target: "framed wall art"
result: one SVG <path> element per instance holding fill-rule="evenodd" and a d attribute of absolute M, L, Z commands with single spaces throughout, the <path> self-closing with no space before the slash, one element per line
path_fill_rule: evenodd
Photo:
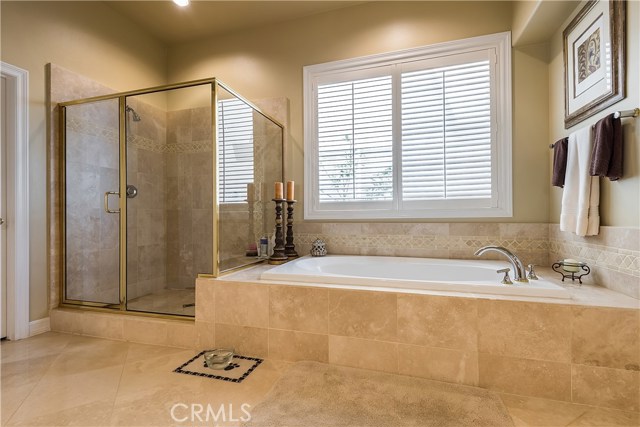
<path fill-rule="evenodd" d="M 565 102 L 565 128 L 569 128 L 624 98 L 626 88 L 625 65 L 625 30 L 626 0 L 590 0 L 579 12 L 563 32 L 564 48 Z"/>

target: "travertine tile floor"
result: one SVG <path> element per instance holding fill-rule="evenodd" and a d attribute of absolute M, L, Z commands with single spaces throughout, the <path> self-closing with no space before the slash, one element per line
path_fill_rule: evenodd
<path fill-rule="evenodd" d="M 64 426 L 105 426 L 236 425 L 238 422 L 222 422 L 221 406 L 226 416 L 238 419 L 245 416 L 241 405 L 246 404 L 253 406 L 261 400 L 289 364 L 281 362 L 264 361 L 243 383 L 238 384 L 174 373 L 171 371 L 196 353 L 192 350 L 146 345 L 50 332 L 18 342 L 3 342 L 1 346 L 1 425 Z M 640 426 L 638 413 L 621 412 L 546 400 L 503 395 L 503 399 L 517 426 Z M 191 411 L 201 409 L 198 405 L 202 405 L 201 417 L 204 421 L 207 406 L 219 414 L 217 424 L 210 415 L 209 422 L 199 422 L 197 417 L 190 418 Z M 177 404 L 174 410 L 176 421 L 172 420 L 171 408 Z"/>

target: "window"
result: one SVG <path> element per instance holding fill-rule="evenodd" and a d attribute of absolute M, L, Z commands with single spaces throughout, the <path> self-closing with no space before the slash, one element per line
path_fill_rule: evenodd
<path fill-rule="evenodd" d="M 218 104 L 218 115 L 219 119 L 218 132 L 218 141 L 220 146 L 218 163 L 219 179 L 219 197 L 220 203 L 238 203 L 246 201 L 247 184 L 254 182 L 254 167 L 253 160 L 254 156 L 253 137 L 253 109 L 238 99 L 221 100 Z"/>
<path fill-rule="evenodd" d="M 318 180 L 319 200 L 323 202 L 350 200 L 391 200 L 393 187 L 392 172 L 392 83 L 390 76 L 379 77 L 319 86 L 317 97 Z"/>
<path fill-rule="evenodd" d="M 492 217 L 511 216 L 511 107 L 510 34 L 503 33 L 391 53 L 304 67 L 305 121 L 305 214 L 306 219 Z"/>

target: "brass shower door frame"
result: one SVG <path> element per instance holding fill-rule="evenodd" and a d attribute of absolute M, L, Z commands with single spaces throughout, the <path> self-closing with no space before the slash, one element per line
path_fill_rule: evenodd
<path fill-rule="evenodd" d="M 284 151 L 284 126 L 217 78 L 207 78 L 179 83 L 86 98 L 59 103 L 59 136 L 60 146 L 58 154 L 61 211 L 59 223 L 61 260 L 60 273 L 60 307 L 76 308 L 154 317 L 194 320 L 192 316 L 127 310 L 127 204 L 126 200 L 127 182 L 127 170 L 126 97 L 144 95 L 178 89 L 207 85 L 211 85 L 212 141 L 213 183 L 212 252 L 212 275 L 202 274 L 198 277 L 217 277 L 221 275 L 219 258 L 219 214 L 220 210 L 218 184 L 218 133 L 217 135 L 219 87 L 241 100 L 255 111 L 281 128 L 281 144 Z M 66 107 L 113 99 L 118 99 L 119 131 L 119 251 L 119 304 L 112 304 L 66 299 L 66 220 L 67 216 L 66 201 Z M 284 177 L 284 152 L 282 159 L 282 174 Z"/>

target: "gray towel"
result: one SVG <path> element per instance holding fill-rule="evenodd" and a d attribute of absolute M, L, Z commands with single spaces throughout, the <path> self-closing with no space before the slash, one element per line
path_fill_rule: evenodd
<path fill-rule="evenodd" d="M 622 176 L 623 154 L 623 138 L 621 122 L 620 118 L 614 118 L 614 114 L 610 114 L 596 123 L 594 127 L 594 139 L 589 172 L 591 176 L 596 176 L 607 177 L 612 181 L 618 180 Z"/>
<path fill-rule="evenodd" d="M 554 145 L 553 169 L 552 180 L 552 185 L 558 187 L 564 187 L 565 178 L 567 162 L 567 150 L 568 138 L 564 138 L 557 141 Z"/>

